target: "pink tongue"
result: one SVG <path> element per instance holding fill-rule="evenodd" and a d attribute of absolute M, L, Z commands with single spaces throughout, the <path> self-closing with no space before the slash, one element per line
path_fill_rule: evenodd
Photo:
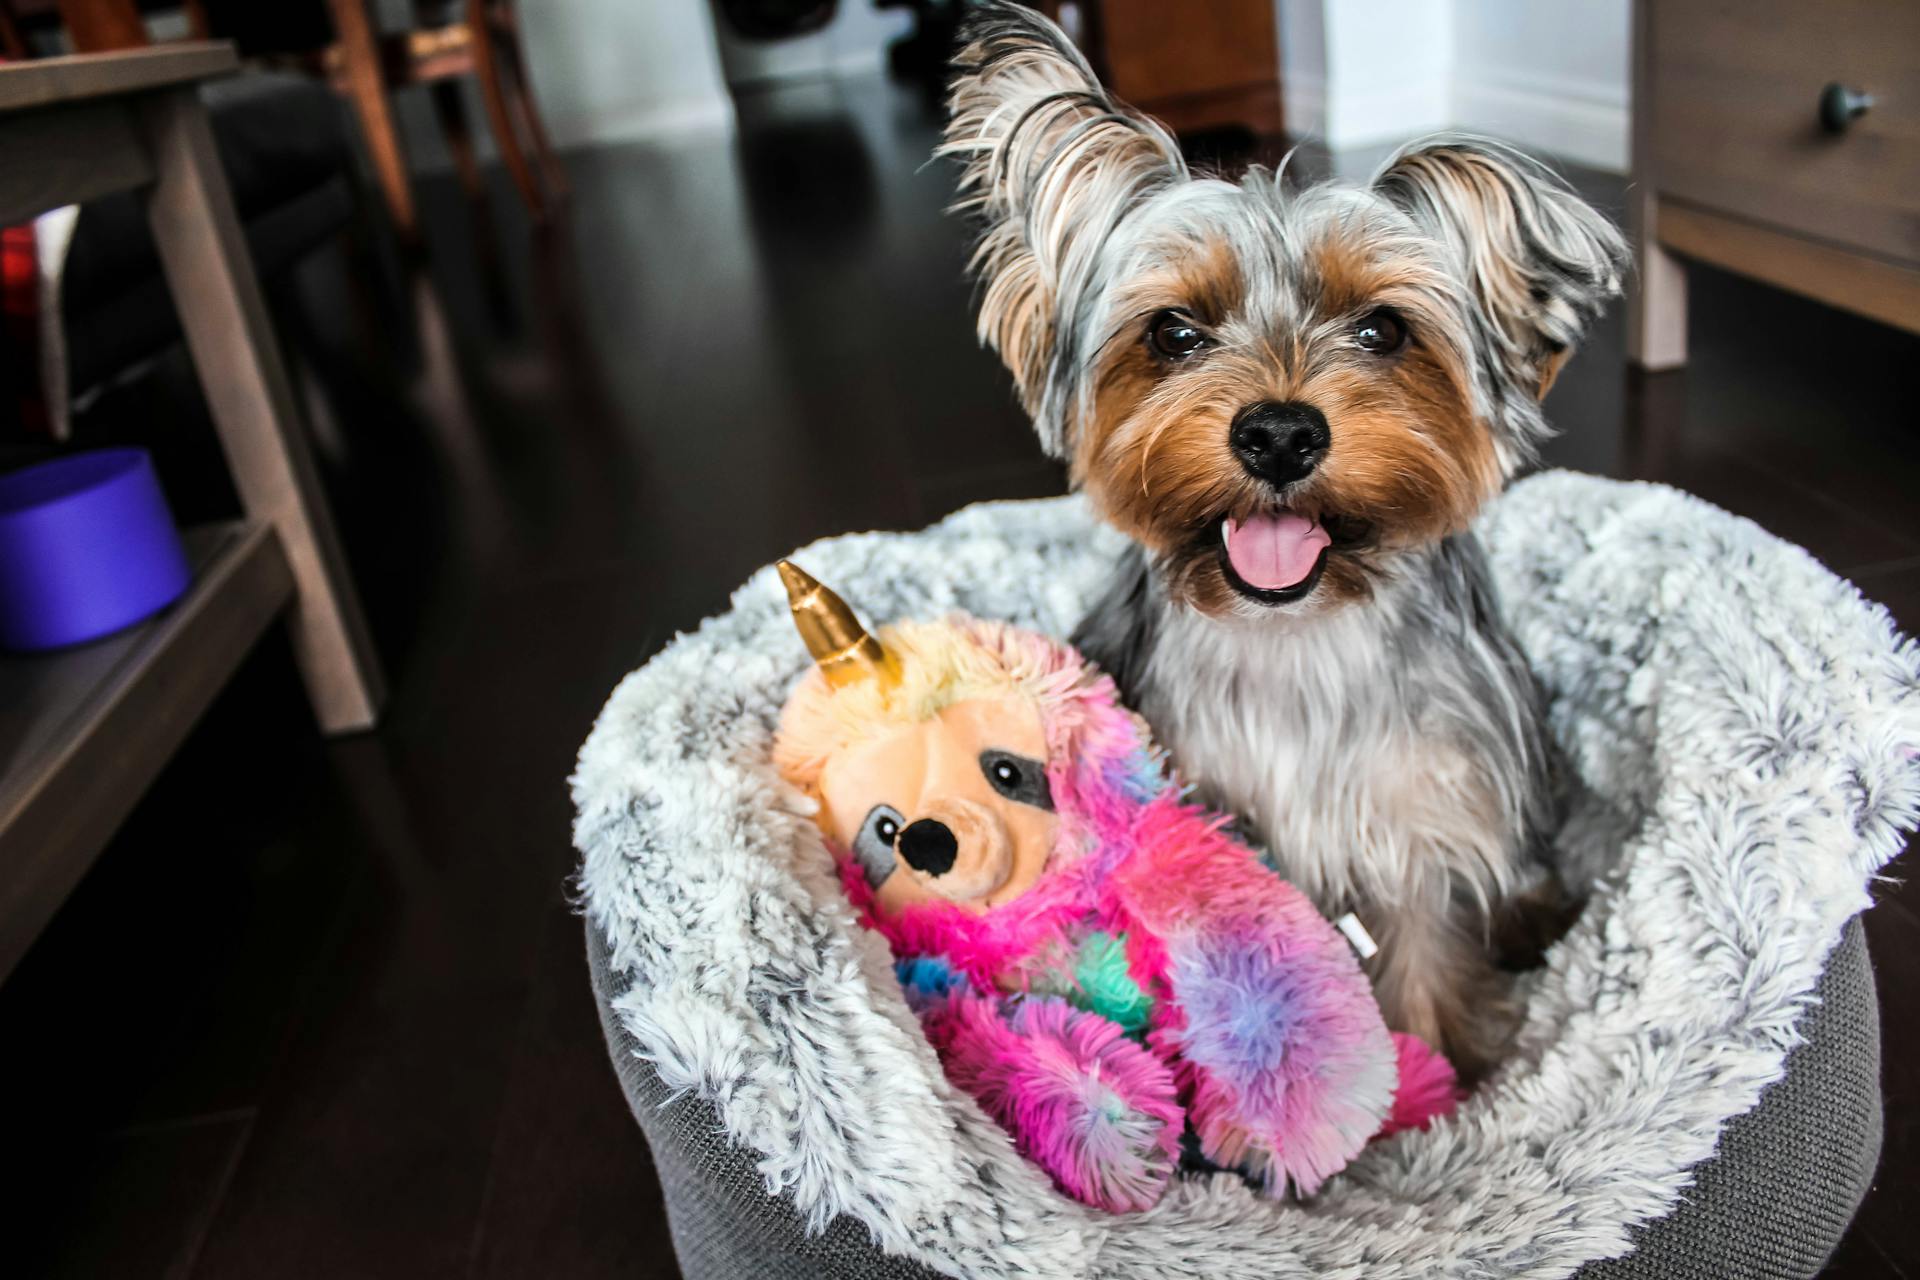
<path fill-rule="evenodd" d="M 1298 585 L 1309 576 L 1322 550 L 1330 544 L 1329 534 L 1317 523 L 1290 511 L 1271 515 L 1261 515 L 1242 524 L 1230 518 L 1225 523 L 1226 552 L 1236 574 L 1248 585 L 1260 590 L 1282 590 Z"/>

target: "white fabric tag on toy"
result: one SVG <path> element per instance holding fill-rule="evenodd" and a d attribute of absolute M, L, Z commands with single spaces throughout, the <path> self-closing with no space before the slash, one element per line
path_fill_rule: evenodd
<path fill-rule="evenodd" d="M 1360 958 L 1365 961 L 1375 955 L 1379 949 L 1377 944 L 1355 914 L 1350 911 L 1333 921 L 1335 927 L 1341 931 Z"/>

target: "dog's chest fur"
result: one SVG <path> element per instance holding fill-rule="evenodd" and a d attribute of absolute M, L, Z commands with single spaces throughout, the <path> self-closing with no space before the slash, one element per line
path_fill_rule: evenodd
<path fill-rule="evenodd" d="M 1166 601 L 1143 554 L 1131 552 L 1112 591 L 1093 609 L 1075 640 L 1111 673 L 1206 802 L 1242 818 L 1249 836 L 1270 848 L 1280 870 L 1329 911 L 1363 907 L 1487 910 L 1523 882 L 1548 804 L 1545 750 L 1533 678 L 1497 616 L 1481 549 L 1469 535 L 1399 557 L 1368 602 L 1322 613 L 1213 619 Z"/>

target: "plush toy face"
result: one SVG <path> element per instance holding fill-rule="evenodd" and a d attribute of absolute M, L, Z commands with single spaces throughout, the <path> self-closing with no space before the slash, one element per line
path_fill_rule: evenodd
<path fill-rule="evenodd" d="M 974 698 L 949 705 L 917 723 L 900 726 L 849 746 L 828 759 L 815 785 L 821 805 L 818 821 L 830 841 L 853 853 L 875 891 L 876 905 L 887 914 L 937 897 L 978 912 L 1004 904 L 1030 889 L 1046 867 L 1054 839 L 1055 819 L 1046 768 L 1046 744 L 1038 709 L 1027 698 Z"/>

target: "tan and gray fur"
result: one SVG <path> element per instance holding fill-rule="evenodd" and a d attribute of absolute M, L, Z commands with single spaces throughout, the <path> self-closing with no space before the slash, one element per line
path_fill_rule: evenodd
<path fill-rule="evenodd" d="M 1190 173 L 1166 130 L 1107 95 L 1059 29 L 1024 8 L 997 2 L 979 11 L 956 59 L 945 152 L 965 162 L 961 206 L 979 216 L 980 334 L 1003 358 L 1044 445 L 1135 549 L 1075 639 L 1116 678 L 1208 802 L 1240 815 L 1285 873 L 1330 912 L 1355 909 L 1381 944 L 1373 975 L 1390 1023 L 1439 1043 L 1470 1078 L 1495 1064 L 1513 1022 L 1495 956 L 1501 937 L 1559 911 L 1560 891 L 1542 852 L 1552 817 L 1552 763 L 1531 675 L 1503 624 L 1471 522 L 1549 434 L 1539 403 L 1572 346 L 1618 286 L 1625 255 L 1620 235 L 1549 170 L 1495 143 L 1443 138 L 1402 150 L 1368 185 L 1297 188 L 1257 167 L 1235 182 Z M 1234 581 L 1221 550 L 1222 523 L 1282 509 L 1317 523 L 1331 542 L 1296 596 L 1277 600 Z M 1228 444 L 1238 414 L 1260 405 L 1311 406 L 1329 438 L 1309 473 L 1280 485 L 1246 467 Z M 1155 333 L 1171 316 L 1196 347 L 1171 356 Z"/>

